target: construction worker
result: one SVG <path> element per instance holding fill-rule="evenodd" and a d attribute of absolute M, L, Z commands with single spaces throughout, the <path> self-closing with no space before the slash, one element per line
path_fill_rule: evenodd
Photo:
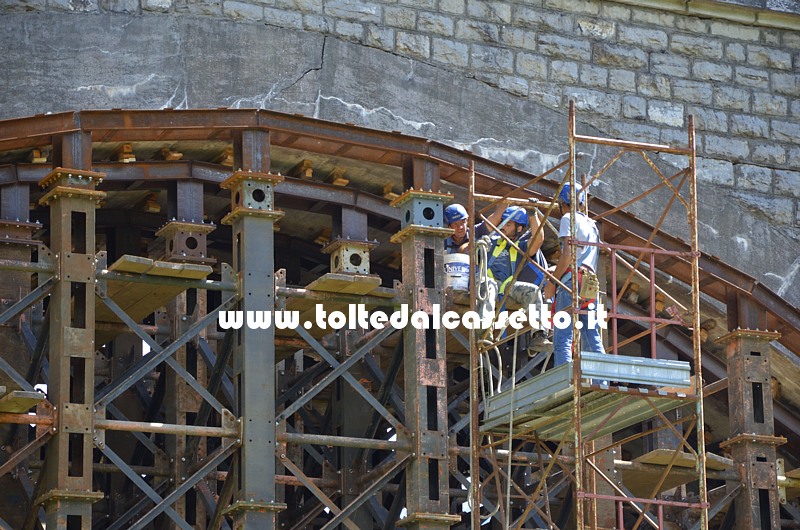
<path fill-rule="evenodd" d="M 467 226 L 468 218 L 468 214 L 463 205 L 455 203 L 446 207 L 444 211 L 444 217 L 445 225 L 455 231 L 453 235 L 445 239 L 445 252 L 448 254 L 466 252 L 469 239 L 469 231 Z"/>
<path fill-rule="evenodd" d="M 599 233 L 595 222 L 579 211 L 579 208 L 572 208 L 570 195 L 571 191 L 570 184 L 565 184 L 557 198 L 562 215 L 559 227 L 559 237 L 562 247 L 562 251 L 553 275 L 567 287 L 573 289 L 575 273 L 571 268 L 573 252 L 577 252 L 577 272 L 578 280 L 576 288 L 580 289 L 584 275 L 596 275 L 599 253 L 599 248 L 595 246 L 566 244 L 566 239 L 571 236 L 571 227 L 570 220 L 573 216 L 576 224 L 576 241 L 595 243 L 600 242 Z M 558 366 L 572 361 L 572 348 L 573 332 L 572 323 L 564 329 L 555 328 L 553 337 L 554 347 L 554 365 Z M 589 351 L 597 353 L 605 353 L 596 321 L 590 328 L 587 315 L 580 315 L 582 343 L 582 351 Z M 544 292 L 544 298 L 548 300 L 555 296 L 555 307 L 552 312 L 567 311 L 572 307 L 572 294 L 554 283 L 547 283 Z M 585 202 L 585 193 L 579 185 L 575 185 L 577 202 L 582 206 Z M 590 302 L 596 304 L 598 300 L 582 300 L 582 308 L 589 307 Z"/>

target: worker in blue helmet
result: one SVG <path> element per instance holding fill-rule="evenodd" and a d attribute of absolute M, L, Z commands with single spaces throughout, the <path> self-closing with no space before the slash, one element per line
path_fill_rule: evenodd
<path fill-rule="evenodd" d="M 446 226 L 454 230 L 454 234 L 445 240 L 445 252 L 449 254 L 465 251 L 469 241 L 468 218 L 467 210 L 460 204 L 453 204 L 446 207 L 444 211 L 444 221 Z"/>
<path fill-rule="evenodd" d="M 600 243 L 599 232 L 595 222 L 572 204 L 572 190 L 570 184 L 565 184 L 558 195 L 557 199 L 562 216 L 559 227 L 559 237 L 562 247 L 562 251 L 553 275 L 571 290 L 575 284 L 579 290 L 585 277 L 596 275 L 598 265 L 599 247 L 592 245 L 582 245 L 579 243 Z M 556 367 L 572 360 L 573 330 L 571 325 L 563 329 L 556 328 L 553 335 L 554 349 L 554 363 Z M 597 353 L 604 353 L 597 322 L 589 326 L 587 315 L 583 314 L 578 317 L 582 324 L 581 331 L 582 344 L 581 351 L 589 351 Z M 572 306 L 572 293 L 553 283 L 548 283 L 544 292 L 544 299 L 550 299 L 555 295 L 555 305 L 553 312 L 564 311 L 569 312 Z M 586 197 L 581 185 L 576 184 L 575 201 L 581 206 L 585 205 Z M 593 309 L 597 305 L 597 300 L 582 300 L 582 309 Z M 576 226 L 575 245 L 566 241 L 571 237 L 571 223 L 573 219 Z M 577 253 L 577 271 L 572 271 L 571 266 L 573 253 Z M 577 285 L 573 280 L 578 277 Z"/>

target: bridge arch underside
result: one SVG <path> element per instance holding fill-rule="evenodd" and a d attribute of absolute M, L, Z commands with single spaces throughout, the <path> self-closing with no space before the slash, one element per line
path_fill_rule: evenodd
<path fill-rule="evenodd" d="M 530 180 L 532 175 L 426 139 L 264 111 L 85 111 L 0 122 L 0 253 L 4 327 L 0 327 L 1 383 L 17 408 L 0 408 L 0 432 L 6 452 L 0 486 L 11 493 L 0 500 L 0 516 L 12 528 L 30 527 L 61 513 L 78 528 L 167 527 L 328 527 L 342 521 L 350 528 L 390 528 L 403 511 L 416 523 L 467 528 L 470 516 L 461 512 L 468 486 L 468 356 L 463 336 L 450 335 L 437 347 L 418 341 L 419 365 L 408 360 L 409 334 L 303 331 L 246 336 L 216 327 L 216 310 L 249 308 L 298 310 L 304 319 L 320 303 L 330 312 L 358 303 L 387 310 L 409 300 L 415 265 L 426 271 L 440 260 L 414 252 L 415 236 L 394 237 L 406 227 L 403 208 L 389 205 L 409 189 L 447 193 L 465 202 L 472 163 L 477 193 L 500 196 Z M 701 255 L 699 286 L 702 292 L 703 378 L 710 391 L 704 402 L 707 451 L 720 454 L 730 436 L 726 353 L 714 340 L 738 328 L 778 331 L 771 348 L 774 435 L 787 438 L 777 449 L 787 471 L 800 465 L 800 313 L 756 280 L 708 255 Z M 657 218 L 617 211 L 605 217 L 603 238 L 619 246 L 648 240 Z M 690 267 L 678 257 L 656 261 L 656 273 L 674 300 L 690 300 Z M 661 358 L 692 361 L 692 331 L 687 327 L 658 333 L 657 349 Z M 643 327 L 631 319 L 617 329 L 622 353 L 636 357 L 650 351 L 640 337 Z M 687 251 L 686 236 L 677 219 L 666 220 L 676 235 L 657 230 L 651 241 L 658 248 Z M 419 473 L 412 432 L 443 433 Z M 556 171 L 517 196 L 549 201 L 563 173 Z M 646 436 L 615 459 L 622 470 L 659 443 Z M 639 296 L 625 295 L 619 312 L 646 316 L 652 302 L 643 288 Z M 550 491 L 554 520 L 567 521 L 571 507 L 564 487 Z M 724 466 L 709 477 L 709 489 L 735 481 L 735 471 Z M 12 416 L 35 408 L 38 427 L 17 428 Z M 615 437 L 635 437 L 651 428 L 650 420 L 620 429 Z M 93 352 L 75 355 L 75 337 L 94 337 Z M 61 293 L 57 284 L 87 274 L 78 289 Z M 446 305 L 458 304 L 450 291 L 432 289 L 428 302 L 440 291 Z M 590 210 L 609 213 L 614 206 L 593 199 Z M 548 255 L 557 248 L 556 235 L 548 232 L 544 246 Z M 33 385 L 47 385 L 47 400 L 30 395 Z M 54 366 L 54 347 L 65 353 L 66 365 Z M 431 205 L 440 208 L 452 198 L 430 195 Z M 672 515 L 687 525 L 697 514 L 676 512 Z M 266 425 L 260 432 L 246 424 L 254 419 Z M 418 384 L 405 376 L 413 370 L 422 376 Z M 258 490 L 262 498 L 246 499 L 246 492 Z M 275 461 L 271 465 L 248 467 L 255 461 Z M 724 524 L 721 509 L 712 527 Z M 543 521 L 534 511 L 530 524 Z"/>

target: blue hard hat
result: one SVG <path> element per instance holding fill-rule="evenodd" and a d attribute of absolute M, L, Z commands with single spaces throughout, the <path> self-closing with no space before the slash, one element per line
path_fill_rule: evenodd
<path fill-rule="evenodd" d="M 571 185 L 568 183 L 564 185 L 564 186 L 559 194 L 558 199 L 564 203 L 564 204 L 571 205 L 570 197 Z M 582 189 L 581 185 L 576 183 L 576 191 L 578 203 L 582 205 L 585 201 L 585 194 Z"/>
<path fill-rule="evenodd" d="M 501 217 L 501 223 L 509 219 L 514 222 L 527 228 L 529 225 L 529 219 L 526 211 L 524 208 L 517 206 L 510 206 L 506 208 Z"/>
<path fill-rule="evenodd" d="M 444 216 L 445 224 L 448 226 L 455 222 L 468 218 L 468 214 L 466 210 L 462 205 L 458 204 L 453 204 L 446 207 L 444 211 Z"/>

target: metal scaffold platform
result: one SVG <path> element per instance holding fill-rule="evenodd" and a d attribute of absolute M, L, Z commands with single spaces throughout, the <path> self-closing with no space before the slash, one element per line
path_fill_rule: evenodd
<path fill-rule="evenodd" d="M 0 489 L 0 527 L 17 530 L 220 529 L 440 529 L 695 528 L 715 530 L 800 526 L 800 415 L 787 398 L 770 394 L 772 344 L 798 354 L 800 312 L 745 274 L 700 251 L 697 235 L 694 139 L 691 119 L 685 147 L 653 145 L 579 134 L 573 108 L 569 111 L 569 157 L 535 175 L 426 139 L 261 110 L 83 111 L 0 121 Z M 599 247 L 598 278 L 609 317 L 601 353 L 582 347 L 575 331 L 571 361 L 556 366 L 551 351 L 530 348 L 530 330 L 472 330 L 461 318 L 478 308 L 478 295 L 447 284 L 444 241 L 455 232 L 445 224 L 444 206 L 457 201 L 467 205 L 473 221 L 495 224 L 490 210 L 515 203 L 538 217 L 548 280 L 567 288 L 551 271 L 559 256 L 557 196 L 566 183 L 592 191 L 599 182 L 630 187 L 630 200 L 615 206 L 591 196 L 583 212 L 600 225 L 600 242 L 580 241 L 573 229 L 564 244 Z M 455 326 L 433 326 L 448 310 L 459 319 Z M 596 149 L 590 165 L 582 161 L 580 144 Z M 714 318 L 725 331 L 708 338 Z M 465 283 L 478 288 L 473 269 Z M 582 311 L 575 291 L 571 311 Z"/>

